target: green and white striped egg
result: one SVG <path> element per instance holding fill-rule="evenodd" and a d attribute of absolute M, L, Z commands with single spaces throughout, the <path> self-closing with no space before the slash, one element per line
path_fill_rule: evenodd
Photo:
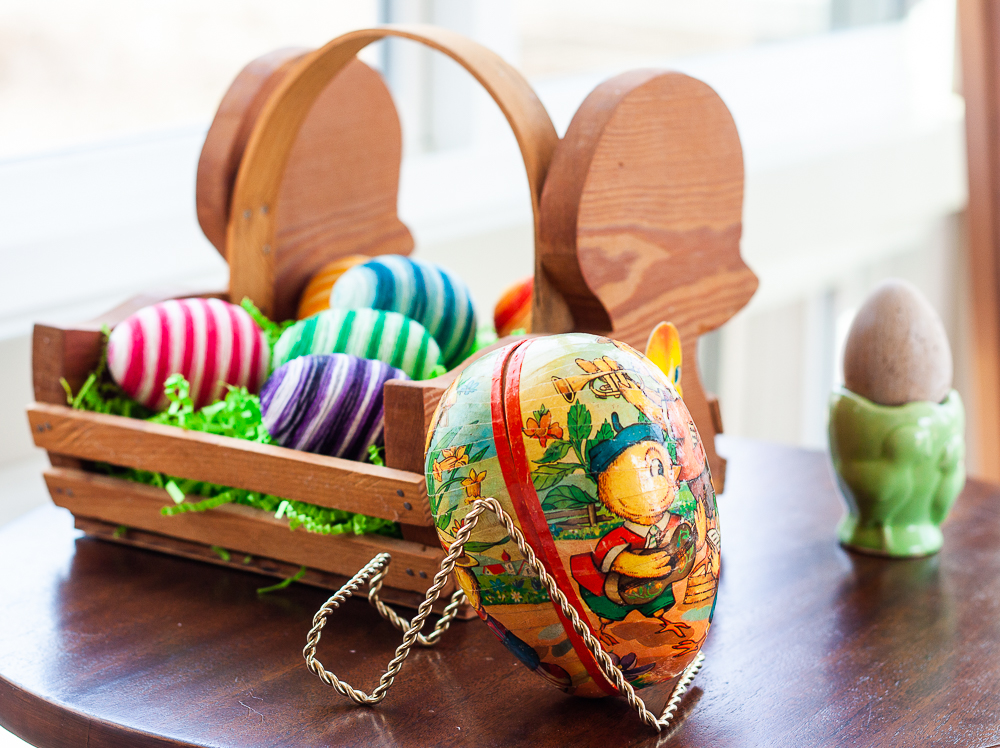
<path fill-rule="evenodd" d="M 368 359 L 381 361 L 403 371 L 413 379 L 426 379 L 442 363 L 439 346 L 422 325 L 398 313 L 372 309 L 330 309 L 298 322 L 288 328 L 280 337 L 274 348 L 274 368 L 278 367 L 297 357 L 310 354 L 344 353 Z"/>

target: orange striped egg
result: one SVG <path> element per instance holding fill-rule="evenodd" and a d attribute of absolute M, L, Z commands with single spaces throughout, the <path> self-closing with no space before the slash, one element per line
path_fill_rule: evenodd
<path fill-rule="evenodd" d="M 258 392 L 269 372 L 270 351 L 263 333 L 247 312 L 241 308 L 217 299 L 190 298 L 163 302 L 143 308 L 116 326 L 109 337 L 107 349 L 108 367 L 113 378 L 130 397 L 153 410 L 163 410 L 168 404 L 163 385 L 171 374 L 180 373 L 189 381 L 192 401 L 197 409 L 224 397 L 227 385 L 245 386 L 252 392 Z"/>
<path fill-rule="evenodd" d="M 533 289 L 533 275 L 519 281 L 506 289 L 495 306 L 494 315 L 494 323 L 498 337 L 509 335 L 515 330 L 523 329 L 526 333 L 531 331 L 531 308 Z"/>
<path fill-rule="evenodd" d="M 333 285 L 347 270 L 356 265 L 369 261 L 371 257 L 364 255 L 349 255 L 329 262 L 313 275 L 306 286 L 301 296 L 297 313 L 297 319 L 301 320 L 330 308 L 330 298 Z"/>

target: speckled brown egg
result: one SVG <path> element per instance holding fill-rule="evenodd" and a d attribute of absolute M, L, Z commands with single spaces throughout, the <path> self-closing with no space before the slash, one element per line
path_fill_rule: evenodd
<path fill-rule="evenodd" d="M 851 326 L 844 351 L 844 376 L 846 389 L 882 405 L 898 405 L 919 401 L 941 402 L 952 389 L 953 367 L 951 351 L 943 324 L 936 311 L 915 286 L 903 280 L 891 279 L 879 285 L 863 304 Z"/>

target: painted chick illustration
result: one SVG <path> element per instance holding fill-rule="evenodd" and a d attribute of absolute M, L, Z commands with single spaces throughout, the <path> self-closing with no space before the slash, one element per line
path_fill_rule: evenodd
<path fill-rule="evenodd" d="M 598 480 L 598 497 L 607 510 L 624 520 L 624 524 L 603 536 L 592 553 L 573 556 L 571 560 L 572 575 L 579 585 L 583 601 L 601 620 L 599 639 L 608 646 L 619 641 L 604 629 L 611 623 L 624 620 L 632 611 L 661 620 L 660 632 L 672 631 L 684 640 L 691 628 L 686 623 L 669 621 L 665 616 L 676 603 L 672 585 L 689 573 L 694 561 L 696 542 L 695 529 L 678 515 L 668 511 L 676 495 L 679 468 L 672 463 L 663 428 L 657 423 L 637 423 L 623 428 L 616 413 L 611 416 L 615 436 L 595 446 L 591 454 L 591 467 Z"/>

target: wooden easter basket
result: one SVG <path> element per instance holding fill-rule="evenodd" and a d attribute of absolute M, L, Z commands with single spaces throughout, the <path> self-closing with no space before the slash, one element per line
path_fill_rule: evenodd
<path fill-rule="evenodd" d="M 244 69 L 226 94 L 206 141 L 198 171 L 198 220 L 231 267 L 230 291 L 211 295 L 237 302 L 247 296 L 270 317 L 291 318 L 298 295 L 313 272 L 330 260 L 346 254 L 410 253 L 414 242 L 395 212 L 400 152 L 399 120 L 381 77 L 354 57 L 366 45 L 388 36 L 412 39 L 448 55 L 472 74 L 495 99 L 517 138 L 527 173 L 535 228 L 534 332 L 585 331 L 609 335 L 641 348 L 653 324 L 669 318 L 681 331 L 686 362 L 682 381 L 686 401 L 703 436 L 718 489 L 725 475 L 711 438 L 722 429 L 714 400 L 705 396 L 695 367 L 697 338 L 720 325 L 750 300 L 757 280 L 739 256 L 743 173 L 739 138 L 726 106 L 708 86 L 687 76 L 659 71 L 632 71 L 600 85 L 584 102 L 561 141 L 534 91 L 517 71 L 488 49 L 448 30 L 426 26 L 392 26 L 351 32 L 315 51 L 285 50 L 260 58 Z M 412 607 L 420 603 L 444 556 L 434 531 L 423 472 L 424 437 L 436 403 L 458 370 L 433 380 L 386 384 L 386 468 L 69 408 L 60 378 L 76 390 L 99 361 L 102 324 L 113 325 L 141 307 L 174 295 L 141 296 L 91 322 L 71 328 L 36 324 L 32 351 L 35 401 L 27 410 L 35 444 L 48 450 L 52 468 L 44 474 L 53 501 L 73 513 L 78 528 L 97 537 L 283 578 L 306 566 L 303 582 L 335 589 L 379 552 L 389 551 L 394 559 L 384 579 L 383 599 Z M 91 462 L 101 462 L 246 489 L 398 521 L 404 538 L 313 535 L 250 507 L 227 505 L 202 513 L 164 517 L 159 510 L 171 502 L 165 490 L 95 473 Z"/>

